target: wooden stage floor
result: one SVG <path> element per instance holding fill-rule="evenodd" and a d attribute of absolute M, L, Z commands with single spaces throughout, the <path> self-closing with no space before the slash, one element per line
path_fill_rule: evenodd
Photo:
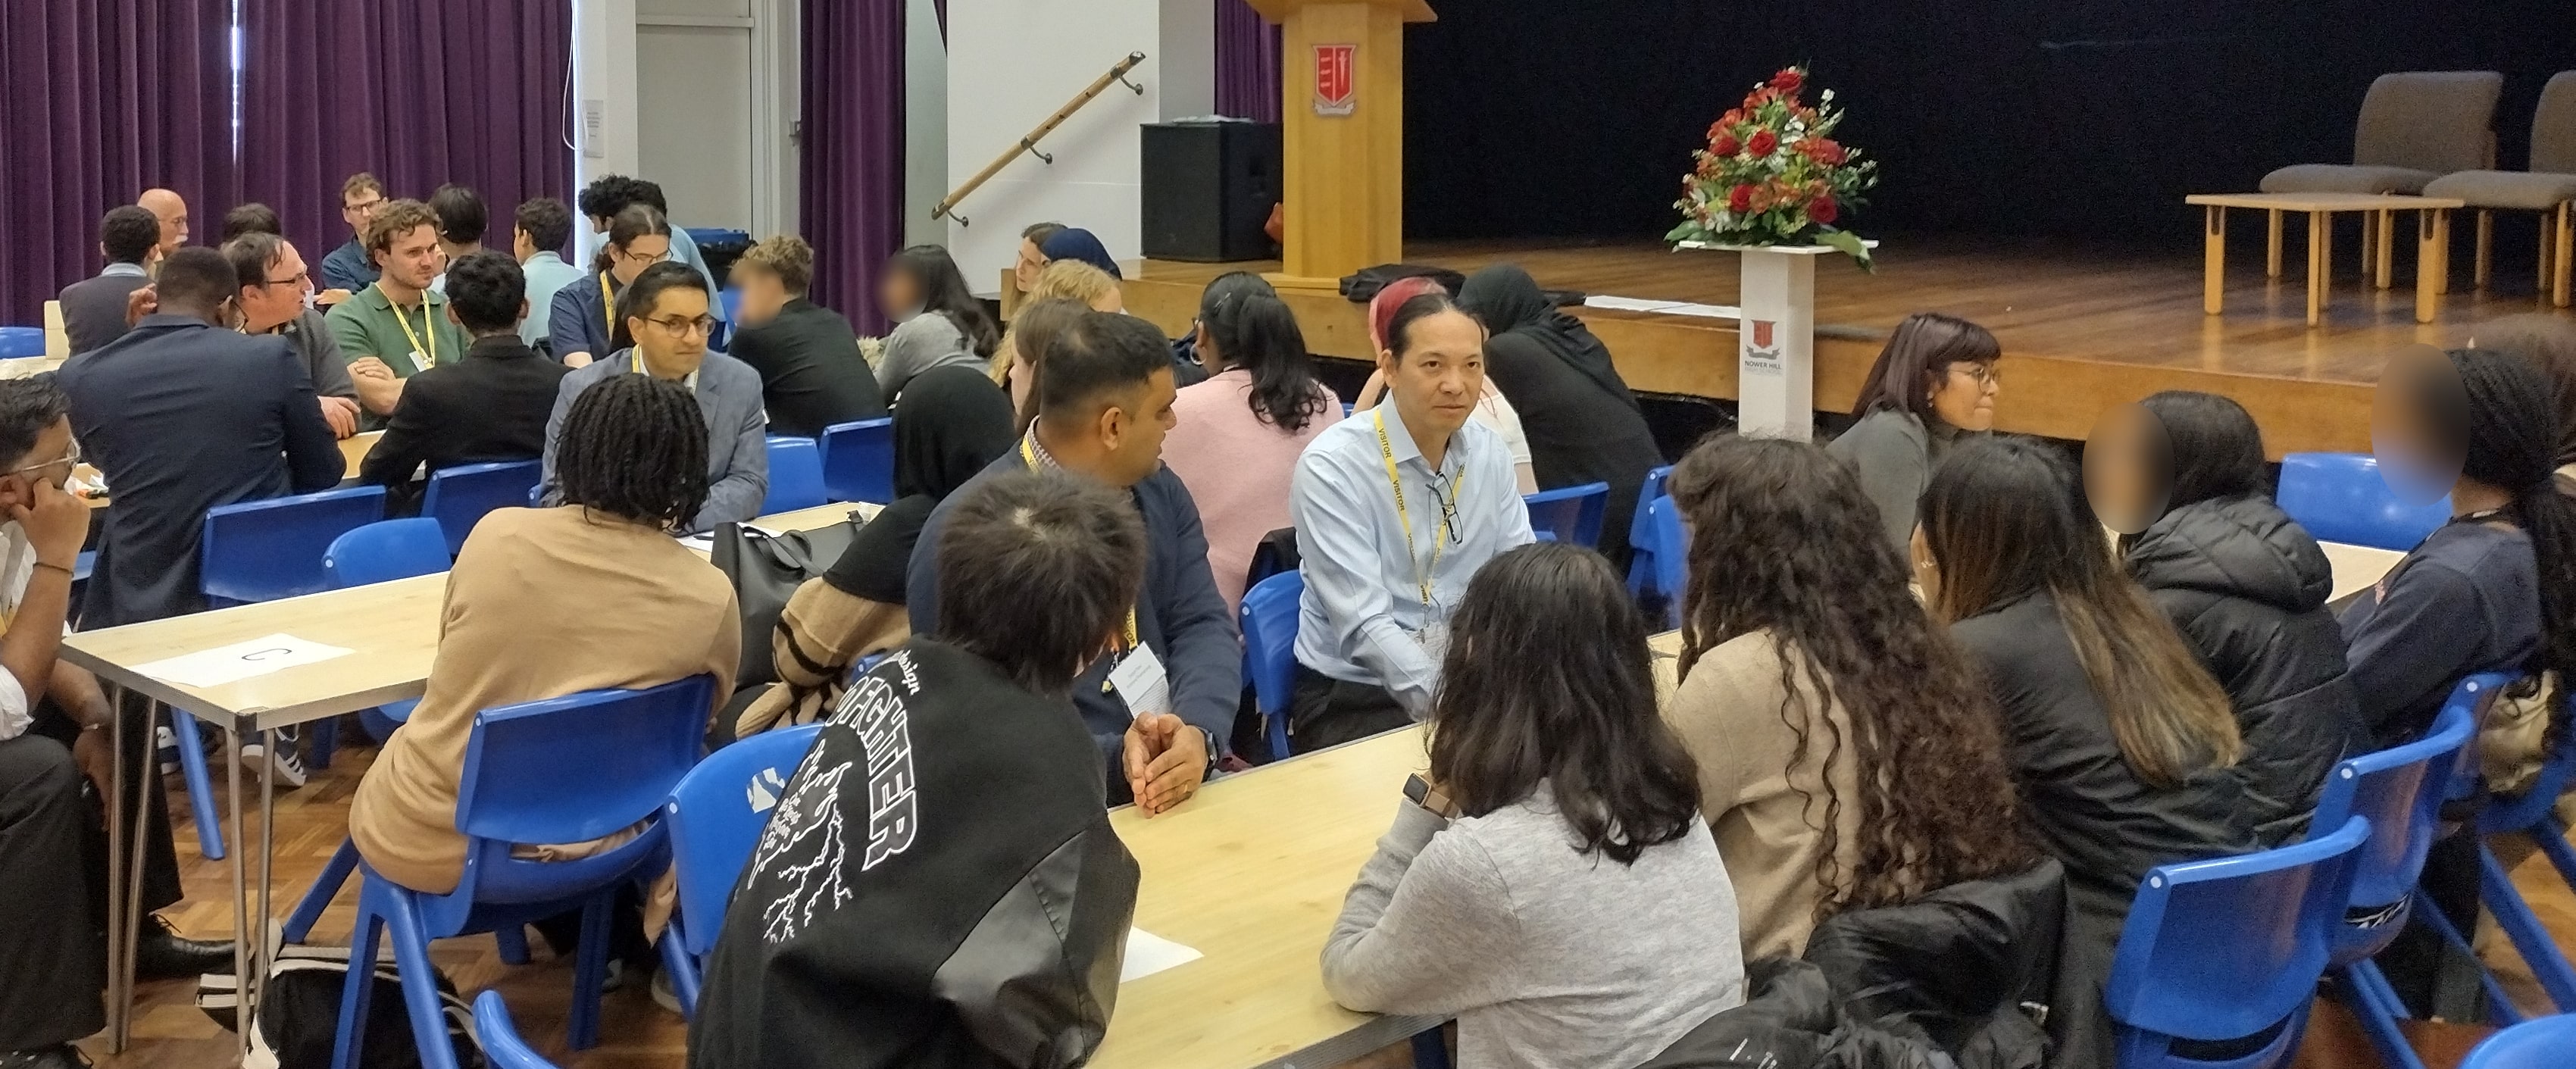
<path fill-rule="evenodd" d="M 2266 280 L 2259 243 L 2243 243 L 2230 264 L 2225 314 L 2204 316 L 2199 248 L 2109 249 L 2038 240 L 1899 239 L 1880 248 L 1877 274 L 1829 258 L 1817 268 L 1816 398 L 1825 411 L 1847 411 L 1889 328 L 1914 311 L 1942 311 L 1977 321 L 1995 331 L 2006 353 L 1998 422 L 2006 430 L 2080 440 L 2103 409 L 2164 389 L 2200 389 L 2236 397 L 2263 423 L 2271 451 L 2366 450 L 2371 385 L 2388 354 L 2409 344 L 2465 345 L 2479 323 L 2522 312 L 2550 311 L 2522 272 L 2500 271 L 2489 292 L 2469 289 L 2466 251 L 2453 257 L 2458 277 L 2433 324 L 2414 323 L 2411 264 L 2402 265 L 2394 289 L 2372 290 L 2347 255 L 2320 328 L 2305 325 L 2304 257 L 2292 252 L 2290 274 Z M 1727 305 L 1736 301 L 1737 259 L 1728 253 L 1670 252 L 1655 244 L 1421 243 L 1409 248 L 1407 261 L 1470 270 L 1498 261 L 1518 262 L 1547 287 L 1599 294 Z M 1610 347 L 1633 388 L 1730 400 L 1735 396 L 1733 321 L 1587 309 L 1580 312 Z M 1275 271 L 1278 263 L 1202 264 L 1144 260 L 1126 282 L 1128 308 L 1176 334 L 1188 325 L 1205 282 L 1228 270 Z M 1284 291 L 1317 353 L 1363 359 L 1368 347 L 1359 307 L 1330 292 Z"/>

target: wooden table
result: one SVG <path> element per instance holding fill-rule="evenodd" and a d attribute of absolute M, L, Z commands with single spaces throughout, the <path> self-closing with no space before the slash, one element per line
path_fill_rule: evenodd
<path fill-rule="evenodd" d="M 2338 609 L 2363 592 L 2371 588 L 2404 558 L 2404 553 L 2371 547 L 2329 542 L 2320 542 L 2331 566 L 2333 584 L 2329 603 Z"/>
<path fill-rule="evenodd" d="M 431 575 L 74 634 L 63 639 L 59 657 L 96 675 L 112 696 L 129 688 L 159 703 L 176 706 L 224 730 L 234 744 L 252 735 L 274 747 L 278 729 L 421 696 L 435 655 L 447 574 Z M 212 687 L 187 686 L 135 672 L 134 666 L 277 634 L 286 633 L 352 650 L 346 655 Z M 225 761 L 237 933 L 259 933 L 236 944 L 262 961 L 237 961 L 238 984 L 250 991 L 248 978 L 263 971 L 272 891 L 270 831 L 274 820 L 264 819 L 256 848 L 245 834 L 240 762 Z M 120 834 L 111 834 L 110 899 L 124 901 L 125 910 L 110 909 L 110 1048 L 121 1050 L 130 1020 L 132 959 L 119 938 L 139 921 L 136 895 L 123 878 L 140 862 Z M 756 518 L 752 524 L 776 531 L 806 530 L 844 520 L 854 512 L 872 518 L 878 505 L 843 503 Z M 274 784 L 264 770 L 257 785 L 263 817 L 270 815 Z M 120 754 L 125 745 L 121 717 L 115 719 L 114 743 Z M 256 907 L 244 894 L 255 885 Z M 124 790 L 121 774 L 110 790 Z"/>
<path fill-rule="evenodd" d="M 2225 211 L 2233 207 L 2267 212 L 2267 277 L 2278 278 L 2282 274 L 2283 213 L 2299 211 L 2308 215 L 2307 325 L 2319 326 L 2331 281 L 2331 216 L 2337 212 L 2363 212 L 2365 275 L 2374 274 L 2378 289 L 2391 288 L 2393 222 L 2397 211 L 2417 211 L 2418 256 L 2416 321 L 2432 323 L 2438 297 L 2447 291 L 2449 212 L 2464 206 L 2464 200 L 2414 196 L 2335 193 L 2190 194 L 2185 203 L 2205 207 L 2204 311 L 2209 315 L 2220 315 L 2224 303 Z"/>
<path fill-rule="evenodd" d="M 1436 1018 L 1376 1017 L 1342 1009 L 1323 991 L 1320 953 L 1354 877 L 1394 818 L 1406 776 L 1426 768 L 1423 733 L 1417 727 L 1352 743 L 1210 782 L 1191 802 L 1149 821 L 1132 806 L 1112 812 L 1111 823 L 1143 869 L 1135 926 L 1201 951 L 1204 958 L 1124 984 L 1094 1069 L 1251 1069 L 1255 1067 L 1327 1067 L 1358 1058 L 1437 1024 Z"/>

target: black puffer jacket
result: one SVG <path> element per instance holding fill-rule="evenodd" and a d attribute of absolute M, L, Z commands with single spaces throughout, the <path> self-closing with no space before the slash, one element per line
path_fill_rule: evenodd
<path fill-rule="evenodd" d="M 2065 871 L 2055 859 L 2044 859 L 2025 872 L 1944 887 L 1905 904 L 1839 913 L 1816 926 L 1803 957 L 1823 972 L 1849 1016 L 1870 1026 L 1932 1043 L 1951 1055 L 1962 1069 L 2037 1069 L 2049 1063 L 2042 1025 L 2051 998 L 2066 907 Z"/>
<path fill-rule="evenodd" d="M 2245 744 L 2235 771 L 2263 846 L 2277 846 L 2302 835 L 2331 766 L 2348 754 L 2365 748 L 2357 694 L 2349 676 L 2342 633 L 2326 604 L 2332 589 L 2331 565 L 2314 540 L 2264 495 L 2210 499 L 2173 510 L 2137 537 L 2126 554 L 2129 568 L 2195 648 L 2230 697 Z"/>
<path fill-rule="evenodd" d="M 1953 1069 L 1950 1060 L 1926 1041 L 1852 1020 L 1844 1011 L 1823 972 L 1808 962 L 1775 955 L 1746 965 L 1747 1002 L 1715 1014 L 1637 1069 Z"/>

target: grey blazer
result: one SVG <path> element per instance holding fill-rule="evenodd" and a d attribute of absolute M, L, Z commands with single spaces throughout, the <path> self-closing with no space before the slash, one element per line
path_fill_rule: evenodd
<path fill-rule="evenodd" d="M 761 376 L 747 365 L 718 351 L 708 350 L 698 373 L 695 394 L 708 431 L 709 494 L 703 507 L 684 533 L 704 533 L 723 523 L 745 521 L 758 516 L 767 491 L 766 420 Z M 560 504 L 561 496 L 556 477 L 557 452 L 563 424 L 575 399 L 591 385 L 633 370 L 631 348 L 564 375 L 547 425 L 541 489 L 545 503 Z"/>
<path fill-rule="evenodd" d="M 123 336 L 128 330 L 126 315 L 127 301 L 132 292 L 150 283 L 150 278 L 140 273 L 128 274 L 119 273 L 96 276 L 68 285 L 58 294 L 71 353 L 78 354 L 99 348 Z"/>

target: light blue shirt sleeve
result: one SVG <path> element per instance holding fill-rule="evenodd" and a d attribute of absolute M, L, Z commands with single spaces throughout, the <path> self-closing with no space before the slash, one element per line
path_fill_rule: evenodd
<path fill-rule="evenodd" d="M 1394 593 L 1399 590 L 1414 597 L 1415 584 L 1408 562 L 1390 559 L 1382 552 L 1377 527 L 1392 521 L 1392 502 L 1372 502 L 1369 493 L 1388 494 L 1380 474 L 1366 480 L 1327 449 L 1309 449 L 1300 459 L 1292 481 L 1292 511 L 1308 600 L 1321 607 L 1323 634 L 1315 637 L 1316 649 L 1330 649 L 1370 675 L 1418 719 L 1427 713 L 1439 668 L 1419 642 L 1399 625 L 1394 613 Z M 1315 626 L 1309 619 L 1300 628 Z"/>

